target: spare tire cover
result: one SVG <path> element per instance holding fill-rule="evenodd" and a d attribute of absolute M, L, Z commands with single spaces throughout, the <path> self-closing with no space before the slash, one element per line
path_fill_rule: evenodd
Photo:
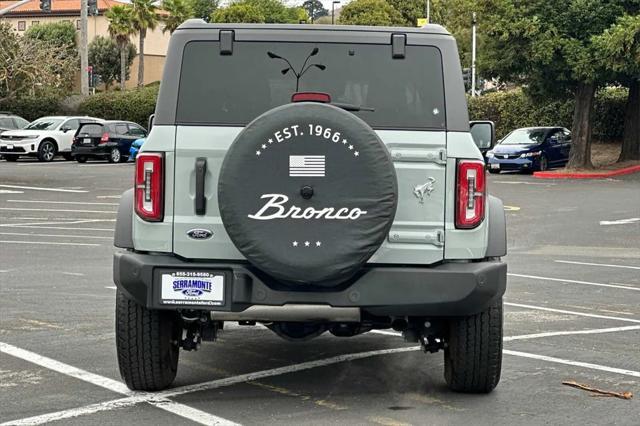
<path fill-rule="evenodd" d="M 226 154 L 219 176 L 218 197 L 221 217 L 226 231 L 237 248 L 255 267 L 277 279 L 302 284 L 333 286 L 351 277 L 361 268 L 380 246 L 389 232 L 397 208 L 397 182 L 394 167 L 388 151 L 373 129 L 355 115 L 331 105 L 315 103 L 295 103 L 272 109 L 251 122 L 237 137 Z"/>

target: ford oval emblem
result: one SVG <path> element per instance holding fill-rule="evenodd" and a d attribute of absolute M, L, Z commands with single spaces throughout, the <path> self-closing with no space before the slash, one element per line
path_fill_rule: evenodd
<path fill-rule="evenodd" d="M 188 236 L 193 239 L 199 240 L 203 240 L 211 238 L 213 236 L 213 232 L 207 229 L 192 229 L 187 232 Z"/>

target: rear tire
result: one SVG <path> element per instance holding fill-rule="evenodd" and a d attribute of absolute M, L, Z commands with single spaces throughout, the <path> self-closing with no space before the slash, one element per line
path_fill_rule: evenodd
<path fill-rule="evenodd" d="M 548 170 L 549 166 L 548 164 L 548 160 L 544 154 L 543 153 L 540 157 L 538 167 L 538 171 L 544 171 Z"/>
<path fill-rule="evenodd" d="M 37 157 L 39 161 L 46 162 L 51 162 L 54 158 L 57 153 L 57 148 L 55 143 L 49 140 L 44 140 L 46 141 L 41 142 L 38 148 Z"/>
<path fill-rule="evenodd" d="M 108 161 L 111 163 L 118 163 L 122 161 L 122 156 L 118 148 L 112 148 L 112 149 L 109 154 Z"/>
<path fill-rule="evenodd" d="M 127 298 L 122 292 L 118 291 L 116 303 L 116 346 L 120 373 L 127 386 L 132 390 L 153 391 L 161 390 L 171 385 L 176 375 L 179 356 L 179 342 L 182 330 L 181 323 L 176 313 L 169 311 L 150 310 Z"/>
<path fill-rule="evenodd" d="M 17 155 L 5 155 L 4 157 L 7 162 L 16 162 L 19 158 L 19 156 Z"/>
<path fill-rule="evenodd" d="M 446 341 L 447 345 L 444 356 L 445 363 L 445 379 L 450 389 L 454 391 L 468 393 L 489 393 L 496 387 L 500 379 L 502 359 L 503 317 L 502 300 L 501 297 L 486 310 L 477 314 L 453 320 L 449 323 L 448 337 Z"/>
<path fill-rule="evenodd" d="M 85 156 L 76 156 L 75 158 L 78 163 L 86 163 L 87 159 L 87 157 Z"/>

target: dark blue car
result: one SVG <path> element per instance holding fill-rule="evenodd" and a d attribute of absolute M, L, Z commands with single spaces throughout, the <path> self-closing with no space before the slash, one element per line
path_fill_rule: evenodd
<path fill-rule="evenodd" d="M 488 168 L 491 173 L 498 173 L 502 171 L 543 171 L 553 167 L 563 166 L 567 163 L 571 146 L 571 133 L 568 129 L 561 127 L 535 127 L 517 129 L 511 132 L 504 138 L 486 155 Z"/>

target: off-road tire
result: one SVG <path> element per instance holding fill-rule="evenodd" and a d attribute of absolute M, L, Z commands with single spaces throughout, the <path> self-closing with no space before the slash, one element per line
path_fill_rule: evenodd
<path fill-rule="evenodd" d="M 445 379 L 450 389 L 458 392 L 471 393 L 489 393 L 496 387 L 500 379 L 502 358 L 503 318 L 502 297 L 484 311 L 477 314 L 452 320 L 449 324 L 444 357 L 445 371 Z"/>
<path fill-rule="evenodd" d="M 180 321 L 175 312 L 150 310 L 127 298 L 122 292 L 118 291 L 116 303 L 116 346 L 120 373 L 127 386 L 132 390 L 153 391 L 161 390 L 167 387 L 172 383 L 176 376 L 179 353 L 178 343 L 182 329 Z"/>
<path fill-rule="evenodd" d="M 37 157 L 39 161 L 44 162 L 50 162 L 54 159 L 57 154 L 57 146 L 52 140 L 46 140 L 41 142 L 38 148 Z"/>

